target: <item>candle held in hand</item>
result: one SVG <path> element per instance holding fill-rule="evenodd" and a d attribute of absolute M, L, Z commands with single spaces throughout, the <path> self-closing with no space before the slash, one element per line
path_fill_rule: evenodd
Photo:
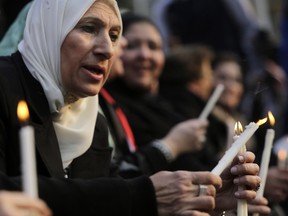
<path fill-rule="evenodd" d="M 263 149 L 259 175 L 261 179 L 261 184 L 259 189 L 257 192 L 257 196 L 261 197 L 264 193 L 265 183 L 266 185 L 267 174 L 269 166 L 270 159 L 273 142 L 275 136 L 275 132 L 274 129 L 269 129 L 266 131 L 264 151 Z M 275 123 L 275 119 L 272 113 L 269 110 L 268 115 L 268 116 L 270 123 L 270 125 L 273 127 Z"/>
<path fill-rule="evenodd" d="M 210 113 L 214 107 L 216 103 L 221 95 L 224 89 L 224 85 L 220 84 L 218 84 L 213 93 L 209 99 L 205 107 L 199 117 L 199 119 L 205 120 L 206 119 L 207 119 Z"/>
<path fill-rule="evenodd" d="M 37 181 L 36 169 L 35 154 L 35 144 L 34 131 L 33 127 L 28 125 L 25 125 L 20 129 L 19 134 L 21 154 L 22 168 L 22 181 L 23 189 L 24 193 L 28 195 L 30 197 L 34 198 L 38 196 Z M 20 101 L 17 108 L 17 114 L 20 121 L 24 124 L 28 122 L 29 116 L 29 111 L 26 102 L 22 101 Z"/>
<path fill-rule="evenodd" d="M 248 215 L 248 208 L 247 201 L 242 199 L 238 199 L 237 202 L 237 215 L 246 216 Z M 235 123 L 234 131 L 234 135 L 235 134 L 233 138 L 234 142 L 238 139 L 240 135 L 243 131 L 243 129 L 242 125 L 239 121 Z M 241 154 L 242 153 L 246 152 L 246 145 L 244 144 L 240 150 Z M 242 186 L 238 186 L 238 191 L 240 191 L 244 190 L 244 187 Z"/>
<path fill-rule="evenodd" d="M 259 126 L 267 121 L 267 117 L 263 119 L 258 121 L 257 124 L 253 122 L 246 126 L 244 131 L 239 137 L 225 153 L 223 157 L 220 160 L 217 165 L 211 172 L 214 174 L 219 176 L 227 166 L 231 164 L 231 163 L 235 157 L 239 152 L 241 149 L 251 137 L 259 127 Z"/>

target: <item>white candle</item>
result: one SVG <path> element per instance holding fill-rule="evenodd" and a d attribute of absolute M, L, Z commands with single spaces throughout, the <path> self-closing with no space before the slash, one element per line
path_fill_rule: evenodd
<path fill-rule="evenodd" d="M 264 193 L 265 186 L 266 182 L 268 169 L 269 165 L 272 147 L 273 142 L 275 134 L 275 133 L 274 129 L 268 129 L 266 132 L 264 149 L 262 155 L 260 168 L 259 177 L 261 178 L 261 182 L 259 190 L 257 192 L 257 197 L 263 197 Z M 253 216 L 259 216 L 259 213 L 254 213 Z"/>
<path fill-rule="evenodd" d="M 237 202 L 237 215 L 240 216 L 248 216 L 248 208 L 247 201 L 242 199 L 238 199 Z M 240 122 L 236 122 L 234 129 L 236 135 L 233 138 L 234 142 L 239 138 L 239 134 L 241 134 L 243 130 Z M 242 153 L 246 152 L 246 146 L 245 144 L 241 147 L 240 152 Z M 244 187 L 242 186 L 238 186 L 238 191 L 240 191 L 244 190 Z"/>
<path fill-rule="evenodd" d="M 269 166 L 270 159 L 272 147 L 273 142 L 275 134 L 275 133 L 274 129 L 269 129 L 266 131 L 264 151 L 263 149 L 259 175 L 261 179 L 261 182 L 259 190 L 257 191 L 257 195 L 258 197 L 262 197 L 264 193 L 265 183 L 266 185 L 267 174 Z"/>
<path fill-rule="evenodd" d="M 238 199 L 237 202 L 237 216 L 248 216 L 248 208 L 247 201 L 244 199 Z M 241 148 L 240 152 L 242 153 L 246 152 L 246 145 L 245 145 Z M 241 191 L 246 189 L 242 186 L 238 186 L 238 191 Z"/>
<path fill-rule="evenodd" d="M 38 196 L 37 184 L 36 165 L 35 160 L 34 133 L 34 129 L 30 126 L 25 126 L 20 129 L 19 135 L 20 137 L 21 152 L 22 170 L 23 191 L 30 197 L 34 198 Z"/>
<path fill-rule="evenodd" d="M 244 131 L 239 137 L 225 153 L 223 157 L 220 160 L 217 165 L 211 172 L 216 175 L 220 175 L 226 167 L 230 164 L 241 149 L 251 137 L 259 127 L 259 125 L 253 122 L 252 122 L 247 126 L 246 126 Z"/>
<path fill-rule="evenodd" d="M 283 149 L 280 149 L 278 152 L 278 169 L 286 169 L 287 152 L 287 151 Z"/>
<path fill-rule="evenodd" d="M 209 99 L 205 107 L 199 117 L 199 119 L 203 119 L 201 120 L 207 119 L 207 118 L 215 105 L 222 93 L 224 89 L 224 85 L 222 84 L 218 84 L 213 93 Z"/>
<path fill-rule="evenodd" d="M 34 198 L 38 196 L 37 180 L 36 170 L 35 153 L 35 145 L 34 130 L 32 126 L 26 125 L 21 128 L 19 132 L 20 145 L 21 155 L 22 180 L 23 190 L 25 194 L 30 197 Z M 20 121 L 27 122 L 29 115 L 28 107 L 24 101 L 20 101 L 18 105 L 17 111 L 18 117 Z"/>

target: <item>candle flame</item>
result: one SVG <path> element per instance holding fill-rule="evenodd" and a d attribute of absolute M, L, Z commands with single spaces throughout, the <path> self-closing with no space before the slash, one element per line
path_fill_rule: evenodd
<path fill-rule="evenodd" d="M 268 114 L 269 121 L 271 126 L 273 127 L 275 123 L 275 119 L 271 111 L 269 111 Z"/>
<path fill-rule="evenodd" d="M 19 119 L 21 122 L 25 122 L 28 121 L 29 117 L 29 112 L 27 104 L 24 100 L 20 100 L 22 101 L 19 101 L 17 109 L 17 115 Z"/>
<path fill-rule="evenodd" d="M 278 158 L 283 161 L 284 160 L 286 160 L 287 154 L 286 150 L 282 149 L 278 151 Z"/>
<path fill-rule="evenodd" d="M 235 124 L 234 129 L 234 134 L 239 136 L 243 131 L 243 129 L 242 125 L 238 120 Z"/>
<path fill-rule="evenodd" d="M 267 117 L 259 120 L 258 119 L 257 125 L 259 125 L 259 126 L 265 123 L 266 121 L 267 123 Z"/>

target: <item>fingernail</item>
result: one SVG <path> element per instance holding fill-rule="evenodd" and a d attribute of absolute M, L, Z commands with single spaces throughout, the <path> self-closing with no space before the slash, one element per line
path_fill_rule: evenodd
<path fill-rule="evenodd" d="M 240 195 L 239 192 L 235 192 L 235 196 L 238 197 Z"/>
<path fill-rule="evenodd" d="M 238 159 L 242 164 L 244 161 L 244 157 L 243 156 L 239 156 Z"/>
<path fill-rule="evenodd" d="M 236 180 L 236 178 L 233 180 L 234 184 L 238 184 L 239 183 L 239 179 L 237 178 Z"/>
<path fill-rule="evenodd" d="M 230 171 L 231 171 L 232 174 L 237 174 L 237 168 L 236 167 L 232 167 Z"/>

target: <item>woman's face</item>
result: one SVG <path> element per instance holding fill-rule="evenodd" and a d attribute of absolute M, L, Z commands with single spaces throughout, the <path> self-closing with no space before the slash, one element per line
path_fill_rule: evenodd
<path fill-rule="evenodd" d="M 123 48 L 124 50 L 127 45 L 127 41 L 126 38 L 122 36 L 119 43 L 121 43 L 120 44 L 117 51 L 116 51 L 114 59 L 114 62 L 111 68 L 110 74 L 108 80 L 109 81 L 110 81 L 118 77 L 122 77 L 124 73 L 124 67 L 123 62 L 121 58 L 123 54 Z"/>
<path fill-rule="evenodd" d="M 66 91 L 80 98 L 97 95 L 107 78 L 113 61 L 113 57 L 116 50 L 121 28 L 120 22 L 116 14 L 110 6 L 102 2 L 96 1 L 84 15 L 75 27 L 66 37 L 61 48 L 61 73 L 63 85 Z"/>
<path fill-rule="evenodd" d="M 125 69 L 124 78 L 127 84 L 131 86 L 139 88 L 146 91 L 152 91 L 156 83 L 158 83 L 158 79 L 161 73 L 163 67 L 164 61 L 164 53 L 162 47 L 162 39 L 159 33 L 155 27 L 150 24 L 146 22 L 139 22 L 131 25 L 127 30 L 124 35 L 128 42 L 127 48 L 124 51 L 122 57 Z"/>
<path fill-rule="evenodd" d="M 224 85 L 224 90 L 219 100 L 219 103 L 232 110 L 238 108 L 236 107 L 240 104 L 244 89 L 243 85 L 241 68 L 240 67 L 237 63 L 230 61 L 232 62 L 225 62 L 221 63 L 216 67 L 214 72 L 215 76 L 215 82 L 216 84 L 220 83 Z"/>

